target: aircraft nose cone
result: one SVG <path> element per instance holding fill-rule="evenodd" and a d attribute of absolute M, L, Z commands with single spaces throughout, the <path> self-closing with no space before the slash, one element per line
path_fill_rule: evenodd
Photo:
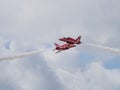
<path fill-rule="evenodd" d="M 66 38 L 61 38 L 58 40 L 62 40 L 61 41 L 65 39 Z"/>
<path fill-rule="evenodd" d="M 63 39 L 58 39 L 61 40 Z"/>

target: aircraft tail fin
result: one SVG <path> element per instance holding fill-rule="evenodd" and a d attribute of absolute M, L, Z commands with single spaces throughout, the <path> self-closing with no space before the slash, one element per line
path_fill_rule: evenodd
<path fill-rule="evenodd" d="M 56 48 L 52 51 L 58 50 L 57 49 L 61 46 L 56 43 L 54 43 L 55 47 Z"/>
<path fill-rule="evenodd" d="M 81 39 L 81 36 L 78 36 L 76 40 L 76 41 Z"/>
<path fill-rule="evenodd" d="M 78 36 L 76 40 L 76 44 L 80 44 L 81 43 L 80 38 L 81 40 L 81 36 Z"/>
<path fill-rule="evenodd" d="M 56 43 L 54 43 L 57 49 L 57 47 L 58 47 L 60 46 Z"/>

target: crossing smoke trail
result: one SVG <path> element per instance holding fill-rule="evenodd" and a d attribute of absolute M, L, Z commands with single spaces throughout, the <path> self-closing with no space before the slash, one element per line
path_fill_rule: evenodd
<path fill-rule="evenodd" d="M 13 55 L 9 56 L 0 58 L 0 61 L 7 60 L 12 60 L 20 58 L 26 57 L 34 55 L 39 54 L 45 51 L 31 51 L 33 52 L 22 53 L 22 54 L 11 56 Z"/>
<path fill-rule="evenodd" d="M 17 55 L 13 55 L 5 57 L 0 58 L 0 61 L 8 60 L 12 60 L 26 57 L 39 54 L 45 52 L 45 50 L 40 50 L 42 51 L 34 51 L 20 54 Z M 118 49 L 108 47 L 101 45 L 94 44 L 90 43 L 82 43 L 82 44 L 95 47 L 100 48 L 105 50 L 110 51 L 113 53 L 115 53 L 120 54 L 120 50 Z"/>
<path fill-rule="evenodd" d="M 101 45 L 94 44 L 90 43 L 84 43 L 82 44 L 87 45 L 99 48 L 109 51 L 113 53 L 115 53 L 120 54 L 120 50 L 118 49 L 108 47 Z"/>

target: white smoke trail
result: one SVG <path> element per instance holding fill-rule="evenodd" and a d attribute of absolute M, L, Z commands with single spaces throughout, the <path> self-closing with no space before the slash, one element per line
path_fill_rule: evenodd
<path fill-rule="evenodd" d="M 5 57 L 0 58 L 0 61 L 8 60 L 12 60 L 26 57 L 38 54 L 45 52 L 45 50 L 41 50 L 37 51 L 34 51 L 20 54 L 17 55 L 13 55 Z M 82 44 L 91 46 L 100 48 L 105 50 L 110 51 L 113 53 L 117 53 L 120 54 L 120 50 L 118 49 L 108 47 L 101 45 L 89 43 L 82 43 Z"/>
<path fill-rule="evenodd" d="M 9 56 L 0 58 L 0 61 L 7 60 L 12 60 L 20 58 L 26 57 L 34 55 L 39 54 L 45 51 L 42 51 L 44 50 L 40 51 L 35 51 L 24 53 L 17 55 L 11 56 L 13 55 Z"/>
<path fill-rule="evenodd" d="M 111 52 L 114 53 L 120 54 L 120 50 L 118 49 L 113 48 L 101 45 L 94 44 L 90 43 L 84 43 L 82 44 L 87 45 L 100 48 Z"/>

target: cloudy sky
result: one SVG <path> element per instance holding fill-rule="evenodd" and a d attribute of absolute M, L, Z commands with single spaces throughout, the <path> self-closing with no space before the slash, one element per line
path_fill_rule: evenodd
<path fill-rule="evenodd" d="M 26 58 L 19 59 L 11 61 L 4 61 L 0 62 L 0 90 L 120 90 L 120 55 L 107 51 L 97 48 L 85 45 L 80 45 L 75 48 L 69 50 L 55 55 L 52 51 L 54 47 L 53 43 L 56 42 L 62 44 L 62 42 L 58 41 L 58 38 L 63 37 L 70 36 L 75 38 L 80 35 L 82 36 L 82 42 L 92 43 L 96 44 L 100 44 L 111 47 L 120 49 L 120 41 L 119 37 L 120 33 L 120 9 L 119 0 L 58 0 L 60 1 L 52 0 L 0 0 L 0 57 L 10 55 L 14 55 L 18 53 L 27 52 L 44 49 L 47 52 L 43 52 L 39 55 L 37 55 Z"/>

